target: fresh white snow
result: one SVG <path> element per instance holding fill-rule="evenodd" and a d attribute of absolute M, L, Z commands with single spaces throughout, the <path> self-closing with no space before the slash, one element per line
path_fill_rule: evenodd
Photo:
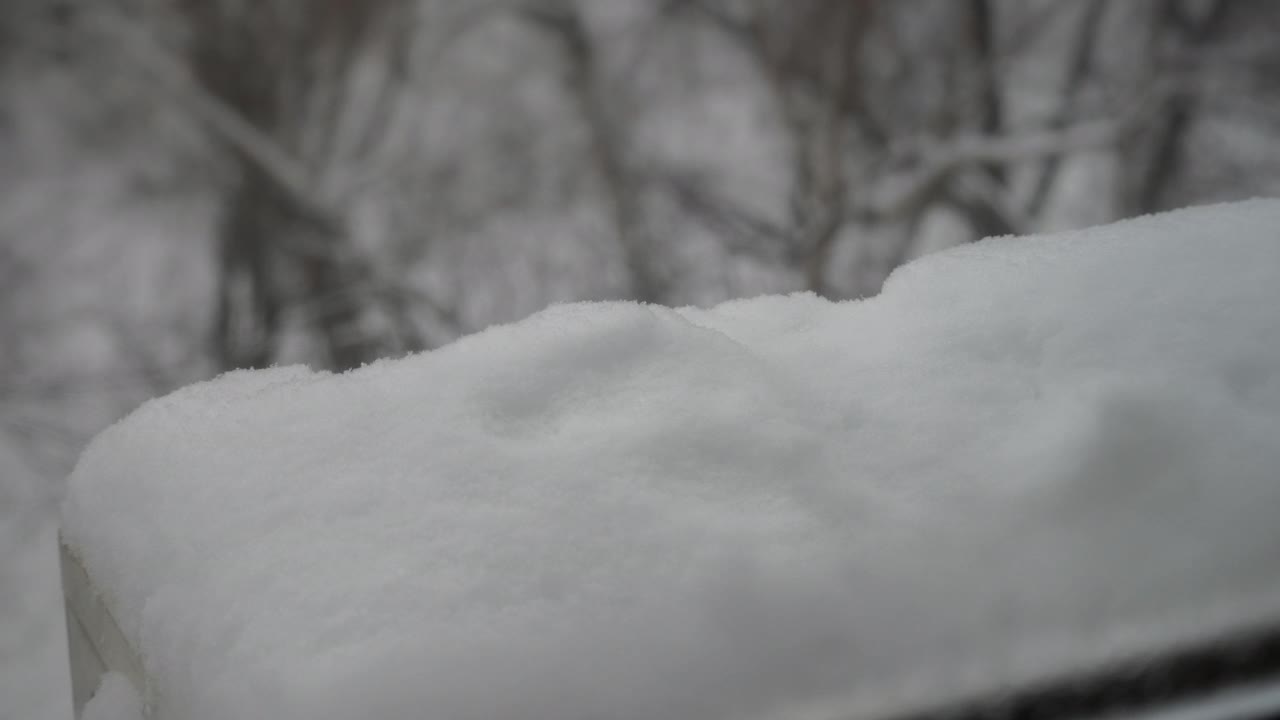
<path fill-rule="evenodd" d="M 150 402 L 94 440 L 70 479 L 63 528 L 149 670 L 158 716 L 196 720 L 326 718 L 505 720 L 832 718 L 867 716 L 1200 636 L 1280 613 L 1280 479 L 1280 201 L 1204 207 L 1052 236 L 992 240 L 927 257 L 897 271 L 877 298 L 838 304 L 803 295 L 738 301 L 704 311 L 605 303 L 565 305 L 424 354 L 336 376 L 296 367 L 229 374 Z"/>
<path fill-rule="evenodd" d="M 142 701 L 134 687 L 126 676 L 118 673 L 109 672 L 104 675 L 96 692 L 83 709 L 80 720 L 143 720 L 144 715 Z"/>

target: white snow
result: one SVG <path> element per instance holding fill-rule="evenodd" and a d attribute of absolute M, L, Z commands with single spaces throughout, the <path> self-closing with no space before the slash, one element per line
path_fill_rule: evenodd
<path fill-rule="evenodd" d="M 152 676 L 159 718 L 589 719 L 862 717 L 1199 636 L 1280 613 L 1280 522 L 1280 201 L 1255 201 L 1194 209 L 1053 236 L 991 240 L 924 258 L 896 272 L 878 298 L 835 305 L 810 296 L 768 297 L 694 311 L 609 303 L 565 305 L 421 355 L 336 376 L 295 367 L 229 374 L 151 402 L 95 439 L 70 479 L 64 529 Z"/>
<path fill-rule="evenodd" d="M 143 703 L 136 690 L 127 677 L 119 673 L 109 672 L 103 675 L 100 685 L 94 695 L 86 704 L 79 720 L 143 720 Z"/>

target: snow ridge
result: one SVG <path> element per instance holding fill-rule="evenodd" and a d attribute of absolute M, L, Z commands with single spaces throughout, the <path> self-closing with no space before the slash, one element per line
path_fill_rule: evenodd
<path fill-rule="evenodd" d="M 94 441 L 73 474 L 64 510 L 65 536 L 97 580 L 156 683 L 163 716 L 192 718 L 579 719 L 859 717 L 1143 650 L 1280 613 L 1274 558 L 1280 555 L 1280 482 L 1280 201 L 1261 200 L 1180 211 L 1072 233 L 991 240 L 920 259 L 894 274 L 879 297 L 838 304 L 803 295 L 731 302 L 706 311 L 600 302 L 561 306 L 423 354 L 338 375 L 293 368 L 231 373 L 148 403 Z"/>

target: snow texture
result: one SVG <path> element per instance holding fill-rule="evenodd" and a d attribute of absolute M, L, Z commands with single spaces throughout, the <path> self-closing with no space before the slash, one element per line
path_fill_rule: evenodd
<path fill-rule="evenodd" d="M 1193 209 L 1052 236 L 994 239 L 924 258 L 897 271 L 877 298 L 839 304 L 804 295 L 736 301 L 706 311 L 611 303 L 565 305 L 427 353 L 337 376 L 295 367 L 228 374 L 149 403 L 93 441 L 70 479 L 64 530 L 143 657 L 160 717 L 504 720 L 854 718 L 898 710 L 1223 631 L 1280 613 L 1280 480 L 1280 201 L 1255 201 Z"/>
<path fill-rule="evenodd" d="M 102 677 L 99 687 L 92 698 L 85 705 L 80 720 L 143 720 L 143 705 L 140 697 L 128 678 L 119 673 L 109 672 Z"/>

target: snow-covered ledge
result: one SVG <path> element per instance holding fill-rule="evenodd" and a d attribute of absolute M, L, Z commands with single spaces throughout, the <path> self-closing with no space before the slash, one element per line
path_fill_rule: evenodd
<path fill-rule="evenodd" d="M 81 644 L 79 682 L 107 668 L 129 675 L 162 720 L 415 720 L 423 717 L 498 720 L 778 720 L 897 717 L 1140 660 L 1190 657 L 1190 676 L 1200 679 L 1205 642 L 1240 637 L 1254 669 L 1280 658 L 1280 641 L 1268 634 L 1280 620 L 1280 481 L 1280 201 L 1257 201 L 1181 211 L 1078 232 L 991 240 L 924 258 L 896 271 L 877 298 L 840 304 L 805 295 L 751 299 L 700 311 L 603 302 L 559 307 L 430 352 L 336 376 L 299 367 L 232 373 L 150 402 L 91 442 L 70 479 L 63 511 L 68 598 Z"/>
<path fill-rule="evenodd" d="M 64 544 L 60 544 L 60 559 L 70 655 L 73 699 L 76 717 L 80 716 L 86 704 L 98 688 L 102 678 L 107 672 L 116 672 L 129 679 L 138 695 L 143 697 L 149 685 L 145 677 L 139 655 L 122 633 L 118 624 L 82 564 Z"/>

